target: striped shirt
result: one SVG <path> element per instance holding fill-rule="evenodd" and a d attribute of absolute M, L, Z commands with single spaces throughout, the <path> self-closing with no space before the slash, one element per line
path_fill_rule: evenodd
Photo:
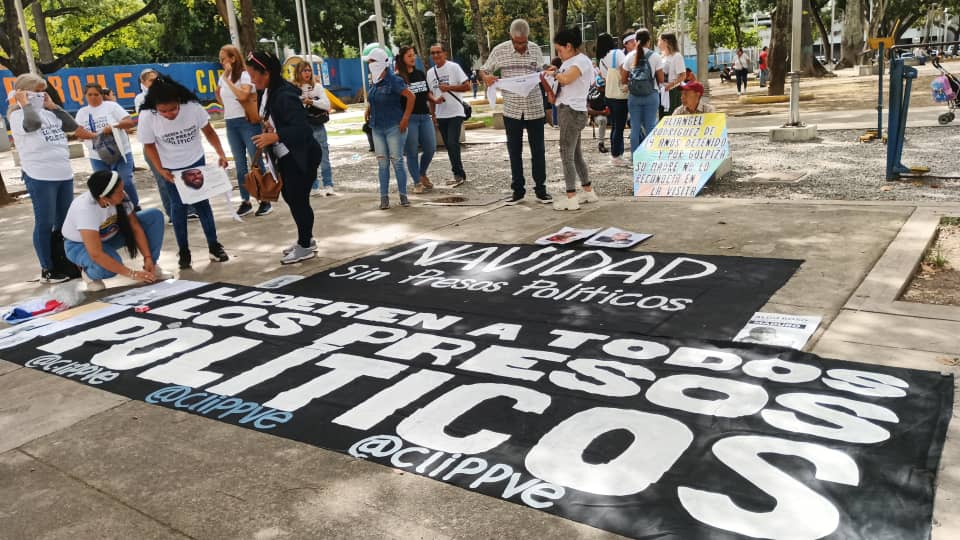
<path fill-rule="evenodd" d="M 528 40 L 526 53 L 522 54 L 516 52 L 512 41 L 505 41 L 494 47 L 483 69 L 486 73 L 492 74 L 499 69 L 502 78 L 521 76 L 540 72 L 544 64 L 544 59 L 539 46 Z M 540 89 L 536 86 L 526 97 L 502 89 L 504 105 L 504 117 L 516 119 L 536 119 L 545 117 L 543 99 Z"/>

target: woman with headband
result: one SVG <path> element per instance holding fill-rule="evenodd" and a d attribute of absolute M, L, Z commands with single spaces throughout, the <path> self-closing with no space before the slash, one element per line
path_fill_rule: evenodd
<path fill-rule="evenodd" d="M 65 240 L 65 250 L 68 259 L 82 268 L 88 291 L 102 291 L 105 287 L 103 280 L 119 274 L 139 282 L 149 283 L 169 277 L 156 263 L 162 246 L 164 227 L 164 218 L 161 210 L 151 209 L 134 212 L 132 204 L 125 194 L 124 184 L 117 171 L 102 170 L 92 174 L 87 183 L 88 191 L 74 199 L 67 213 L 62 229 Z M 142 271 L 126 266 L 121 254 L 124 249 L 131 259 L 139 253 L 143 258 Z"/>

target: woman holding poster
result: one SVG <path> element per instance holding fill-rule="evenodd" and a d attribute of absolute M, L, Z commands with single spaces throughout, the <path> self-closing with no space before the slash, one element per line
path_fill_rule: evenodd
<path fill-rule="evenodd" d="M 175 184 L 174 171 L 202 168 L 205 164 L 204 150 L 200 136 L 201 132 L 217 153 L 219 167 L 226 168 L 228 164 L 219 138 L 209 121 L 209 117 L 195 94 L 166 75 L 161 75 L 152 83 L 139 114 L 138 136 L 144 147 L 145 156 L 168 183 Z M 188 243 L 186 207 L 177 188 L 171 184 L 169 191 L 174 231 L 179 251 L 179 268 L 184 269 L 191 267 L 191 254 Z M 230 258 L 218 240 L 212 209 L 207 199 L 192 204 L 199 215 L 202 228 L 207 241 L 210 259 L 215 262 L 225 262 Z"/>
<path fill-rule="evenodd" d="M 76 123 L 92 132 L 86 136 L 78 135 L 78 138 L 85 139 L 84 143 L 93 171 L 117 171 L 122 179 L 127 197 L 139 211 L 139 197 L 133 181 L 134 162 L 129 138 L 125 130 L 135 127 L 136 123 L 124 109 L 114 101 L 106 100 L 106 90 L 96 83 L 88 83 L 85 89 L 86 106 L 80 108 L 76 115 Z"/>

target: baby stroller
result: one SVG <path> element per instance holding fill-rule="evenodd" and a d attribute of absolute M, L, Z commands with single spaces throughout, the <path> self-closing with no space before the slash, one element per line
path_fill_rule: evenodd
<path fill-rule="evenodd" d="M 942 75 L 934 80 L 931 84 L 934 100 L 939 103 L 946 103 L 949 110 L 938 117 L 938 121 L 940 125 L 946 125 L 952 122 L 955 118 L 955 112 L 960 106 L 960 79 L 942 67 L 939 61 L 939 57 L 934 57 L 932 61 L 933 66 L 939 70 Z"/>

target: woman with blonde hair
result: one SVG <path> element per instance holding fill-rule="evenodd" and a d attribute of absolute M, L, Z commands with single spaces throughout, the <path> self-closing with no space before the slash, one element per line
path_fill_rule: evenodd
<path fill-rule="evenodd" d="M 307 121 L 313 131 L 313 136 L 322 149 L 322 156 L 320 164 L 320 172 L 323 185 L 323 191 L 320 190 L 319 182 L 315 179 L 311 187 L 311 196 L 323 194 L 328 197 L 336 195 L 332 178 L 332 170 L 329 153 L 328 136 L 324 125 L 329 119 L 331 104 L 320 79 L 315 77 L 312 64 L 303 60 L 295 64 L 295 85 L 300 89 L 302 102 L 307 116 Z"/>
<path fill-rule="evenodd" d="M 248 171 L 248 156 L 251 161 L 257 152 L 252 138 L 262 132 L 260 125 L 252 123 L 247 120 L 243 104 L 248 99 L 256 99 L 256 90 L 246 69 L 243 57 L 235 46 L 228 44 L 220 49 L 219 60 L 224 70 L 217 87 L 216 94 L 217 100 L 224 108 L 224 117 L 226 121 L 227 140 L 236 166 L 237 180 L 242 201 L 236 212 L 238 216 L 243 217 L 253 212 L 250 196 L 244 185 L 244 180 Z M 259 217 L 269 214 L 272 210 L 271 203 L 261 201 L 255 215 Z"/>
<path fill-rule="evenodd" d="M 665 113 L 669 114 L 681 105 L 681 90 L 680 86 L 684 81 L 686 69 L 683 55 L 680 51 L 676 35 L 672 33 L 664 33 L 660 35 L 659 46 L 662 58 L 664 79 L 664 88 L 669 94 L 669 106 Z"/>

